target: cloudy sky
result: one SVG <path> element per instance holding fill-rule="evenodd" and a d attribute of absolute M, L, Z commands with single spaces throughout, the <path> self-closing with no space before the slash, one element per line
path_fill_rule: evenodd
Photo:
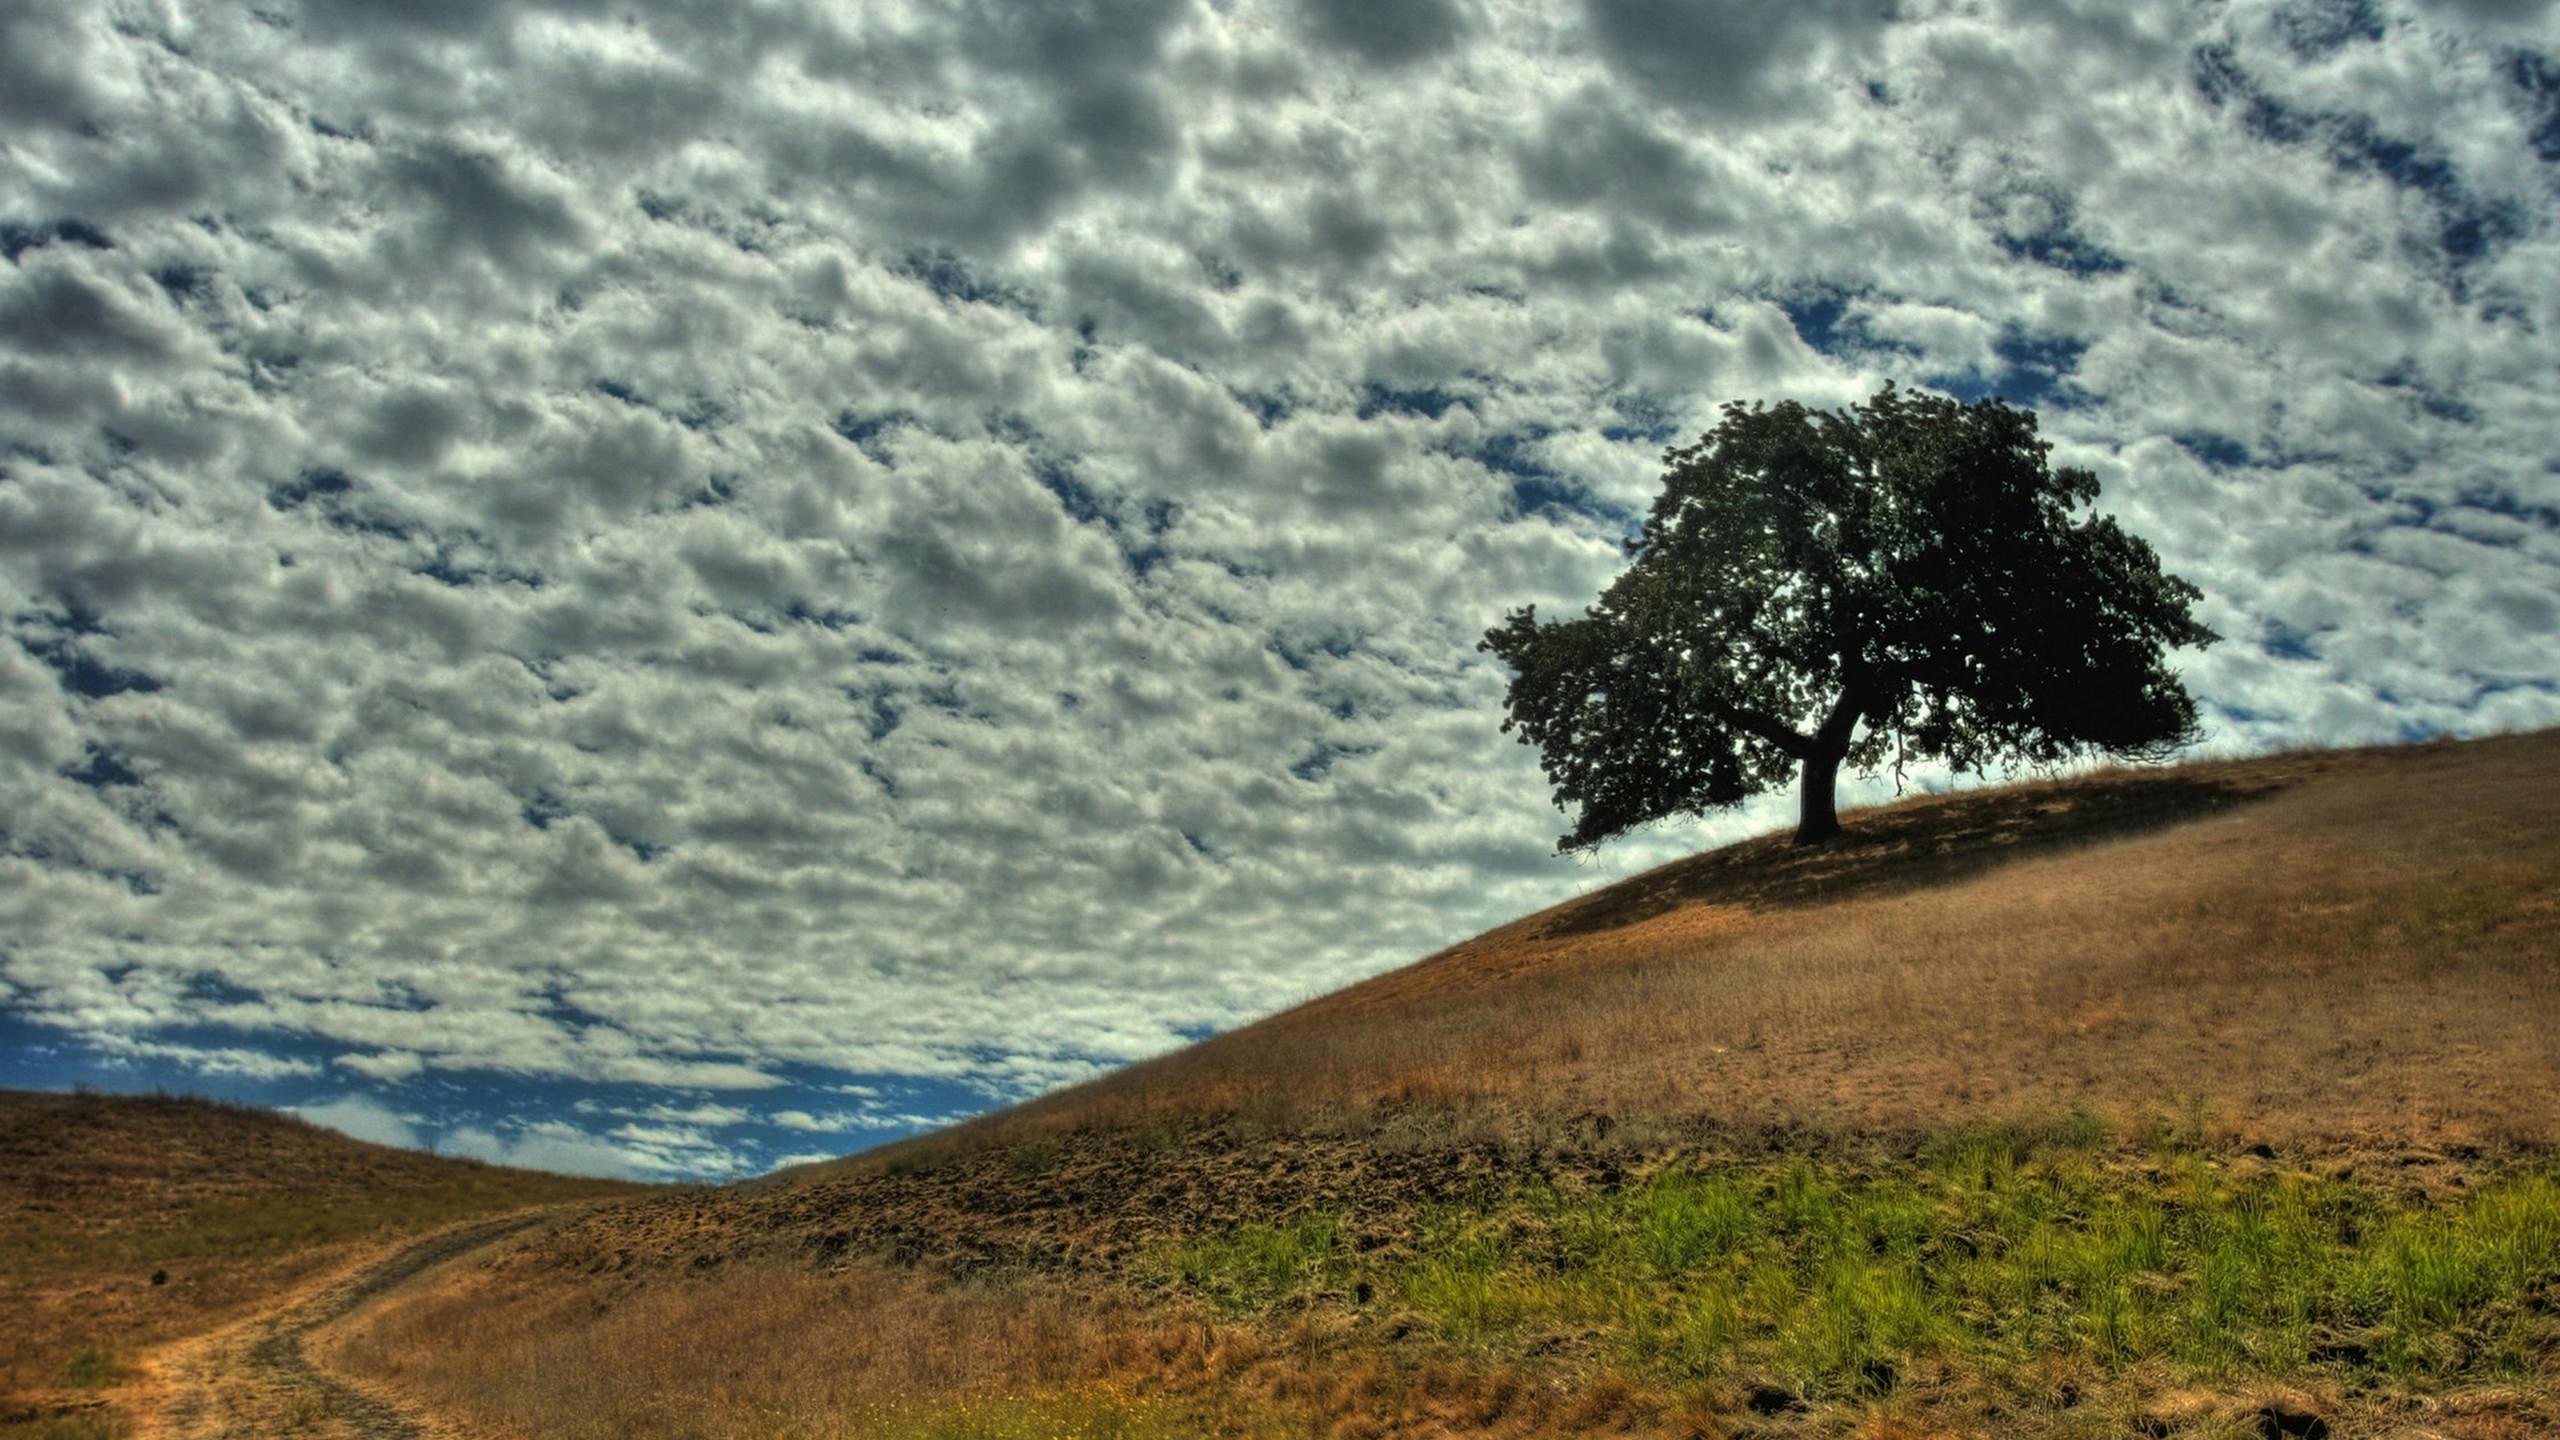
<path fill-rule="evenodd" d="M 1497 732 L 1504 676 L 1472 647 L 1510 605 L 1571 613 L 1607 580 L 1660 461 L 1731 399 L 1859 400 L 1885 379 L 2020 400 L 2204 601 L 2226 644 L 2187 662 L 2220 751 L 2533 726 L 2560 720 L 2560 12 L 2523 0 L 2363 3 L 1781 0 L 1077 0 L 1073 3 L 273 0 L 272 7 L 65 2 L 0 14 L 0 1085 L 172 1085 L 299 1106 L 363 1135 L 562 1167 L 718 1177 L 857 1146 L 1166 1049 L 1684 851 L 1777 821 L 1765 807 L 1564 860 L 1535 757 Z"/>

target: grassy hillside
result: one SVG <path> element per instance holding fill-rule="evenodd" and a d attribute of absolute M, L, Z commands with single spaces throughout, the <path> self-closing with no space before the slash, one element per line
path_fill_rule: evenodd
<path fill-rule="evenodd" d="M 0 1092 L 0 1316 L 0 1435 L 43 1432 L 42 1415 L 80 1410 L 122 1381 L 145 1346 L 208 1327 L 319 1271 L 363 1244 L 476 1215 L 566 1200 L 630 1193 L 640 1187 L 535 1173 L 369 1144 L 276 1112 L 187 1097 Z"/>
<path fill-rule="evenodd" d="M 1853 815 L 1844 842 L 1805 852 L 1778 833 L 1665 866 L 1242 1030 L 982 1123 L 989 1134 L 1211 1111 L 1301 1113 L 1385 1103 L 1637 1119 L 1928 1130 L 1974 1115 L 2084 1106 L 2126 1121 L 2176 1106 L 2250 1139 L 2325 1146 L 2550 1144 L 2560 1133 L 2560 991 L 2551 970 L 2560 942 L 2560 731 L 2461 744 L 2275 756 L 1923 797 Z"/>
<path fill-rule="evenodd" d="M 346 1339 L 347 1361 L 492 1430 L 559 1436 L 1430 1435 L 2441 1435 L 2488 1440 L 2560 1429 L 2560 733 L 2452 745 L 2291 755 L 1922 798 L 1852 816 L 1847 843 L 1800 853 L 1773 836 L 1679 862 L 1193 1049 L 945 1134 L 771 1183 L 607 1206 L 398 1301 Z"/>

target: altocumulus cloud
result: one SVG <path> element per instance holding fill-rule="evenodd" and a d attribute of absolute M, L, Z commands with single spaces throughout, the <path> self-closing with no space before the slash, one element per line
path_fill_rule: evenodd
<path fill-rule="evenodd" d="M 565 1168 L 719 1175 L 1073 1079 L 1393 963 L 1758 819 L 1642 838 L 1592 869 L 1560 862 L 1534 758 L 1496 733 L 1502 679 L 1471 646 L 1507 605 L 1586 602 L 1674 442 L 1732 398 L 1847 402 L 1886 378 L 2030 402 L 2231 637 L 2189 670 L 2225 748 L 2481 730 L 2560 719 L 2560 417 L 2547 382 L 2560 368 L 2560 78 L 2547 5 L 2508 3 L 1561 5 L 1109 0 L 1062 5 L 106 4 L 19 7 L 0 23 L 0 601 L 0 984 L 24 1084 L 120 1065 L 259 1085 L 351 1130 Z"/>

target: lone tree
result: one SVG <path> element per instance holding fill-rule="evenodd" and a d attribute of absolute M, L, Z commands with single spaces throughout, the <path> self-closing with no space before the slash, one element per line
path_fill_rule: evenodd
<path fill-rule="evenodd" d="M 1835 778 L 1844 760 L 1871 774 L 1888 758 L 1936 757 L 1963 771 L 1997 760 L 2049 763 L 2087 753 L 2156 760 L 2199 736 L 2195 707 L 2162 652 L 2219 638 L 2189 615 L 2198 589 L 2161 569 L 2153 549 L 2102 514 L 2076 515 L 2100 490 L 2090 471 L 2048 468 L 2033 413 L 1990 398 L 1970 405 L 1889 385 L 1867 403 L 1833 414 L 1795 404 L 1725 406 L 1720 423 L 1694 445 L 1667 451 L 1663 491 L 1627 551 L 1633 563 L 1580 619 L 1541 623 L 1533 606 L 1512 612 L 1480 644 L 1514 669 L 1504 729 L 1539 749 L 1559 806 L 1579 811 L 1559 850 L 1584 850 L 1654 820 L 1735 805 L 1801 775 L 1800 846 L 1837 837 Z"/>

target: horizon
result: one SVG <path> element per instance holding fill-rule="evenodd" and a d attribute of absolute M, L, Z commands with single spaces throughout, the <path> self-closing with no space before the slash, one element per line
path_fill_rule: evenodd
<path fill-rule="evenodd" d="M 368 1143 L 549 1173 L 674 1184 L 715 1184 L 754 1178 L 797 1166 L 841 1159 L 1002 1110 L 1045 1091 L 992 1102 L 965 1095 L 955 1110 L 942 1115 L 889 1114 L 876 1087 L 808 1082 L 817 1093 L 858 1096 L 855 1107 L 826 1117 L 789 1109 L 755 1109 L 704 1098 L 689 1106 L 670 1102 L 663 1090 L 636 1086 L 619 1095 L 591 1084 L 563 1086 L 550 1095 L 531 1077 L 437 1078 L 443 1101 L 435 1110 L 397 1108 L 376 1096 L 353 1091 L 297 1100 L 292 1077 L 111 1056 L 66 1079 L 46 1063 L 52 1048 L 34 1042 L 16 1051 L 25 1070 L 48 1077 L 44 1083 L 20 1084 L 0 1065 L 0 1090 L 207 1101 L 249 1105 L 306 1121 Z M 1872 794 L 1842 808 L 1844 816 L 1909 799 L 1939 797 L 2103 770 L 2115 762 L 2100 760 L 2062 767 L 2017 770 L 1967 786 L 1959 776 L 1943 782 L 1914 779 L 1898 794 Z M 760 1170 L 733 1164 L 708 1175 L 683 1168 L 684 1151 L 701 1149 L 704 1130 L 720 1130 L 728 1142 L 763 1160 Z M 1788 832 L 1787 824 L 1774 824 L 1666 858 L 1665 863 Z M 792 1146 L 852 1129 L 886 1132 L 842 1148 L 799 1151 Z M 2381 744 L 2383 750 L 2434 746 L 2458 737 L 2438 734 L 2405 736 Z M 633 1145 L 674 1156 L 678 1164 L 634 1163 Z M 2249 755 L 2215 755 L 2215 760 L 2302 753 L 2306 747 L 2273 745 Z M 1753 814 L 1784 808 L 1786 794 L 1774 791 L 1751 804 Z M 2173 769 L 2209 758 L 2200 754 L 2133 770 Z M 1306 995 L 1239 1024 L 1282 1013 L 1319 996 Z M 1883 782 L 1877 777 L 1848 782 L 1852 792 L 1874 792 Z M 1616 885 L 1584 886 L 1553 904 L 1590 896 Z M 1220 1033 L 1206 1030 L 1163 1054 L 1199 1045 Z M 851 1115 L 880 1119 L 877 1125 L 843 1123 Z M 1386 968 L 1390 970 L 1428 958 L 1417 954 Z M 9 1033 L 12 1018 L 0 1013 L 0 1034 Z"/>
<path fill-rule="evenodd" d="M 0 1087 L 175 1090 L 279 1107 L 365 1139 L 581 1174 L 718 1182 L 891 1141 L 1172 1050 L 1653 866 L 1782 824 L 1790 794 L 1569 857 L 1534 754 L 1500 731 L 1503 673 L 1474 643 L 1514 605 L 1569 615 L 1599 593 L 1675 445 L 1736 399 L 1845 406 L 1887 381 L 2032 407 L 2057 464 L 2094 470 L 2109 512 L 2196 585 L 2220 645 L 2177 657 L 2211 734 L 2198 758 L 2560 725 L 2559 266 L 2560 71 L 2537 5 L 2233 3 L 2175 15 L 1809 6 L 1738 17 L 1622 0 L 1549 8 L 1434 0 L 1379 22 L 1365 6 L 1126 0 L 1031 17 L 992 7 L 425 9 L 307 0 L 255 13 L 85 6 L 0 20 L 0 102 L 16 163 L 0 174 L 0 732 Z M 1843 808 L 1892 796 L 1890 780 L 1843 781 Z"/>

